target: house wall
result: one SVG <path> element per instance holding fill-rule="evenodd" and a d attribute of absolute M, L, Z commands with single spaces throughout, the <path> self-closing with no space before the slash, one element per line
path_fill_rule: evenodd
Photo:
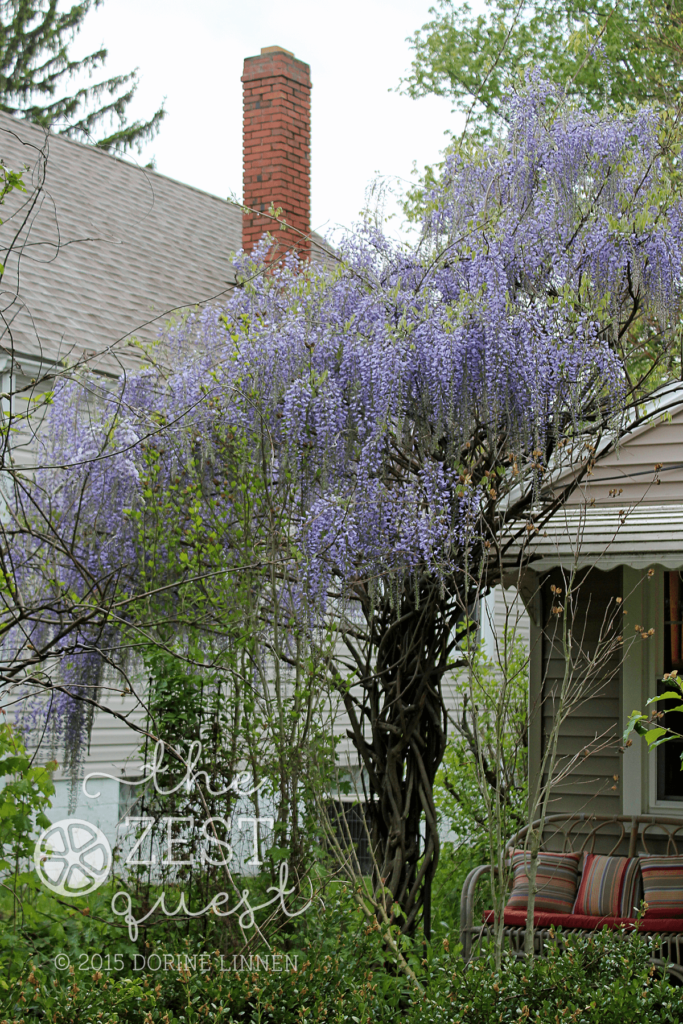
<path fill-rule="evenodd" d="M 561 748 L 567 756 L 577 752 L 581 743 L 610 727 L 616 738 L 611 750 L 578 766 L 571 779 L 557 789 L 549 811 L 673 816 L 683 814 L 683 803 L 656 801 L 656 758 L 638 738 L 619 755 L 622 734 L 632 710 L 643 710 L 663 671 L 664 571 L 683 567 L 683 413 L 680 382 L 661 389 L 640 411 L 645 422 L 625 435 L 616 451 L 600 455 L 593 471 L 533 539 L 529 592 L 543 579 L 532 624 L 530 702 L 533 713 L 530 730 L 530 773 L 538 773 L 545 736 L 552 721 L 552 706 L 546 695 L 558 681 L 563 660 L 543 636 L 551 603 L 549 589 L 551 582 L 560 583 L 558 565 L 590 568 L 583 605 L 586 612 L 586 642 L 593 645 L 608 595 L 622 595 L 624 651 L 621 672 L 565 725 Z M 647 641 L 641 640 L 634 625 L 656 630 Z M 555 494 L 569 482 L 569 473 L 554 480 Z"/>
<path fill-rule="evenodd" d="M 616 451 L 600 458 L 591 475 L 571 497 L 568 504 L 576 505 L 592 499 L 600 506 L 626 506 L 641 502 L 662 504 L 673 503 L 680 505 L 683 476 L 683 408 L 664 414 L 654 423 L 633 431 Z M 655 473 L 656 464 L 662 467 Z"/>
<path fill-rule="evenodd" d="M 601 737 L 607 748 L 585 758 L 579 757 L 566 778 L 553 787 L 548 813 L 583 812 L 616 815 L 622 813 L 622 789 L 620 743 L 622 716 L 622 673 L 618 653 L 610 659 L 597 679 L 589 684 L 588 695 L 568 717 L 561 728 L 558 749 L 561 764 L 565 765 L 589 743 Z M 530 769 L 533 778 L 537 777 L 556 713 L 557 701 L 565 670 L 565 659 L 558 635 L 553 633 L 552 607 L 555 602 L 550 587 L 554 584 L 565 590 L 566 582 L 560 569 L 548 573 L 540 584 L 537 621 L 532 637 L 536 655 L 532 650 Z M 588 654 L 594 654 L 598 644 L 601 627 L 616 598 L 622 596 L 622 569 L 606 572 L 592 571 L 582 576 L 573 624 L 573 633 Z"/>

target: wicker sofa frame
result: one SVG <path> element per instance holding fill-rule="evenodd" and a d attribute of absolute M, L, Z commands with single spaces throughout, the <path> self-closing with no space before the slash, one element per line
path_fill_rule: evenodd
<path fill-rule="evenodd" d="M 595 852 L 633 857 L 653 853 L 671 855 L 683 853 L 683 818 L 652 816 L 607 816 L 576 813 L 550 815 L 545 819 L 541 849 L 572 853 Z M 461 890 L 460 933 L 464 959 L 468 961 L 481 956 L 494 931 L 490 925 L 474 921 L 478 886 L 490 872 L 490 865 L 475 867 L 468 875 Z M 651 933 L 656 943 L 651 961 L 683 983 L 683 932 Z M 523 955 L 526 927 L 505 926 L 504 935 L 507 946 L 517 956 Z M 545 956 L 551 938 L 551 928 L 536 926 L 534 930 L 534 956 Z M 508 845 L 509 850 L 523 848 L 529 825 L 515 835 Z M 562 927 L 562 934 L 587 934 L 586 929 Z M 536 822 L 530 827 L 538 828 L 541 822 Z"/>

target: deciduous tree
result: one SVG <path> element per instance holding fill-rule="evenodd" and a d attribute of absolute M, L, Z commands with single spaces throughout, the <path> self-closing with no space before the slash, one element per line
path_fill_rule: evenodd
<path fill-rule="evenodd" d="M 475 14 L 468 3 L 440 0 L 430 11 L 432 18 L 410 38 L 414 56 L 409 74 L 401 83 L 403 90 L 414 98 L 430 94 L 451 97 L 455 109 L 468 115 L 469 131 L 501 132 L 505 115 L 504 95 L 525 71 L 531 70 L 567 89 L 569 95 L 580 96 L 596 111 L 607 105 L 617 109 L 647 103 L 664 106 L 673 104 L 679 96 L 683 61 L 683 6 L 677 1 L 665 4 L 632 0 L 617 4 L 595 0 L 489 0 L 484 11 Z"/>

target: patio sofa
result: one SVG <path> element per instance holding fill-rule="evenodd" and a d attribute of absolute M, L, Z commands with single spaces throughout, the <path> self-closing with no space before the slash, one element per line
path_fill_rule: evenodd
<path fill-rule="evenodd" d="M 607 927 L 656 935 L 652 961 L 683 983 L 683 818 L 652 816 L 605 816 L 576 813 L 549 815 L 545 822 L 539 861 L 540 882 L 534 919 L 534 955 L 544 956 L 553 930 L 561 926 L 563 935 L 595 931 Z M 492 933 L 493 913 L 484 909 L 490 866 L 475 867 L 466 878 L 461 895 L 461 941 L 465 960 L 479 956 Z M 515 835 L 508 846 L 515 868 L 513 887 L 504 914 L 504 936 L 509 949 L 520 956 L 523 952 L 526 929 L 526 866 L 528 855 L 523 853 L 528 826 Z M 636 916 L 643 898 L 650 903 L 640 919 Z"/>

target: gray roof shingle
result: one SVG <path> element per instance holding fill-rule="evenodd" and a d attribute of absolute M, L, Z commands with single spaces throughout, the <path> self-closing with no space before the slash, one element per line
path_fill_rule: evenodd
<path fill-rule="evenodd" d="M 0 112 L 0 161 L 15 171 L 27 166 L 24 177 L 28 193 L 13 192 L 0 210 L 0 259 L 6 266 L 0 289 L 0 345 L 6 354 L 13 354 L 20 373 L 36 359 L 73 363 L 94 352 L 93 368 L 113 372 L 136 361 L 127 341 L 134 335 L 145 342 L 157 337 L 160 325 L 174 309 L 203 303 L 226 293 L 234 277 L 229 255 L 241 246 L 241 210 L 231 203 L 87 145 L 50 133 L 25 121 Z"/>

